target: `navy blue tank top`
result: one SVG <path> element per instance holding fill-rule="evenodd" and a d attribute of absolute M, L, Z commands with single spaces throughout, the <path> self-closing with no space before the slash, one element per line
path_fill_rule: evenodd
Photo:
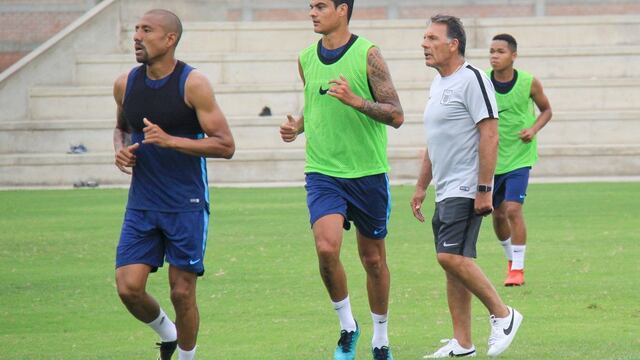
<path fill-rule="evenodd" d="M 127 208 L 131 209 L 170 212 L 196 211 L 209 208 L 208 182 L 205 157 L 191 155 L 150 144 L 144 144 L 143 118 L 147 118 L 170 135 L 194 139 L 204 138 L 204 133 L 199 123 L 195 110 L 187 106 L 184 100 L 184 90 L 187 77 L 193 68 L 178 60 L 173 72 L 164 79 L 153 81 L 147 78 L 145 64 L 135 68 L 129 73 L 123 108 L 123 114 L 132 135 L 132 142 L 141 144 L 135 153 L 137 158 L 132 177 L 128 200 Z"/>

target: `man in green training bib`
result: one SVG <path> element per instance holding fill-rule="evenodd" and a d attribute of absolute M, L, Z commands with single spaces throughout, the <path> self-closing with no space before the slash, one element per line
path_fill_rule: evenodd
<path fill-rule="evenodd" d="M 490 49 L 490 61 L 492 69 L 487 72 L 490 77 L 496 91 L 496 96 L 499 112 L 499 141 L 498 156 L 495 174 L 493 204 L 494 208 L 493 219 L 494 230 L 505 252 L 508 262 L 508 273 L 504 286 L 520 286 L 524 284 L 524 262 L 527 234 L 522 209 L 526 194 L 530 169 L 538 160 L 536 135 L 551 119 L 552 113 L 549 101 L 543 91 L 541 83 L 529 73 L 514 69 L 513 65 L 517 55 L 517 42 L 510 34 L 499 34 L 494 37 Z M 540 113 L 536 119 L 534 104 L 538 107 Z"/>
<path fill-rule="evenodd" d="M 311 0 L 309 14 L 313 22 L 314 31 L 323 36 L 319 41 L 300 52 L 298 62 L 299 72 L 304 85 L 304 110 L 301 118 L 295 119 L 290 115 L 280 128 L 281 137 L 286 142 L 293 142 L 303 131 L 306 137 L 306 178 L 307 202 L 319 263 L 320 273 L 338 316 L 341 327 L 340 338 L 334 353 L 334 359 L 341 360 L 354 359 L 360 328 L 352 315 L 345 272 L 340 259 L 343 229 L 349 230 L 352 221 L 355 226 L 359 255 L 367 276 L 368 298 L 373 322 L 372 359 L 392 359 L 387 332 L 387 318 L 390 278 L 386 260 L 385 240 L 391 203 L 387 173 L 389 169 L 386 152 L 387 144 L 387 125 L 397 128 L 404 122 L 403 112 L 386 64 L 378 48 L 371 42 L 350 32 L 348 25 L 353 9 L 353 0 Z"/>

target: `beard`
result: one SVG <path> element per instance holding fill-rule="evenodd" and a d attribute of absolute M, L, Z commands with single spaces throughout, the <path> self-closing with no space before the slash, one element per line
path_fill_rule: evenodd
<path fill-rule="evenodd" d="M 148 65 L 149 61 L 149 58 L 147 53 L 143 50 L 141 55 L 137 55 L 136 53 L 136 61 L 139 63 L 143 64 Z"/>
<path fill-rule="evenodd" d="M 145 47 L 140 43 L 136 43 L 136 45 L 134 48 L 135 52 L 136 60 L 139 63 L 146 64 L 148 65 L 149 60 L 149 56 L 147 51 Z"/>

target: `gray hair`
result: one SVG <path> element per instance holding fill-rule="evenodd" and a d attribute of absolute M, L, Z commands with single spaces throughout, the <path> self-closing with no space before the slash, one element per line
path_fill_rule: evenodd
<path fill-rule="evenodd" d="M 454 16 L 449 15 L 437 14 L 430 18 L 431 23 L 445 24 L 447 27 L 447 36 L 449 40 L 457 39 L 459 43 L 458 49 L 459 55 L 465 56 L 466 40 L 466 35 L 463 24 L 459 18 Z"/>

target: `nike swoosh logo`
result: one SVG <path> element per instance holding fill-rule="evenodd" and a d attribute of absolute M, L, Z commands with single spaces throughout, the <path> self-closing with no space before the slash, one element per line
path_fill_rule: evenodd
<path fill-rule="evenodd" d="M 330 89 L 326 89 L 326 90 L 321 87 L 323 86 L 320 86 L 319 91 L 320 95 L 325 95 L 328 91 Z"/>
<path fill-rule="evenodd" d="M 373 231 L 373 234 L 376 236 L 380 234 L 385 230 L 383 229 L 377 229 Z"/>
<path fill-rule="evenodd" d="M 383 324 L 387 322 L 387 320 L 383 320 L 385 321 L 378 321 L 378 324 Z"/>
<path fill-rule="evenodd" d="M 474 351 L 476 350 L 472 350 L 472 351 L 466 353 L 456 354 L 452 351 L 447 355 L 450 357 L 463 357 L 468 356 L 476 352 Z"/>
<path fill-rule="evenodd" d="M 511 110 L 509 109 L 501 109 L 503 110 L 499 110 L 498 113 L 499 114 L 506 111 Z"/>
<path fill-rule="evenodd" d="M 198 260 L 193 261 L 195 260 L 191 260 L 189 261 L 190 265 L 193 265 L 198 263 L 199 261 L 200 263 L 200 259 L 196 259 Z"/>
<path fill-rule="evenodd" d="M 459 243 L 449 244 L 445 242 L 443 244 L 444 247 L 448 247 L 455 246 L 459 245 Z"/>
<path fill-rule="evenodd" d="M 511 332 L 513 327 L 514 321 L 514 312 L 515 311 L 511 310 L 511 320 L 508 328 L 504 329 L 503 330 L 503 331 L 505 335 L 509 335 Z"/>

